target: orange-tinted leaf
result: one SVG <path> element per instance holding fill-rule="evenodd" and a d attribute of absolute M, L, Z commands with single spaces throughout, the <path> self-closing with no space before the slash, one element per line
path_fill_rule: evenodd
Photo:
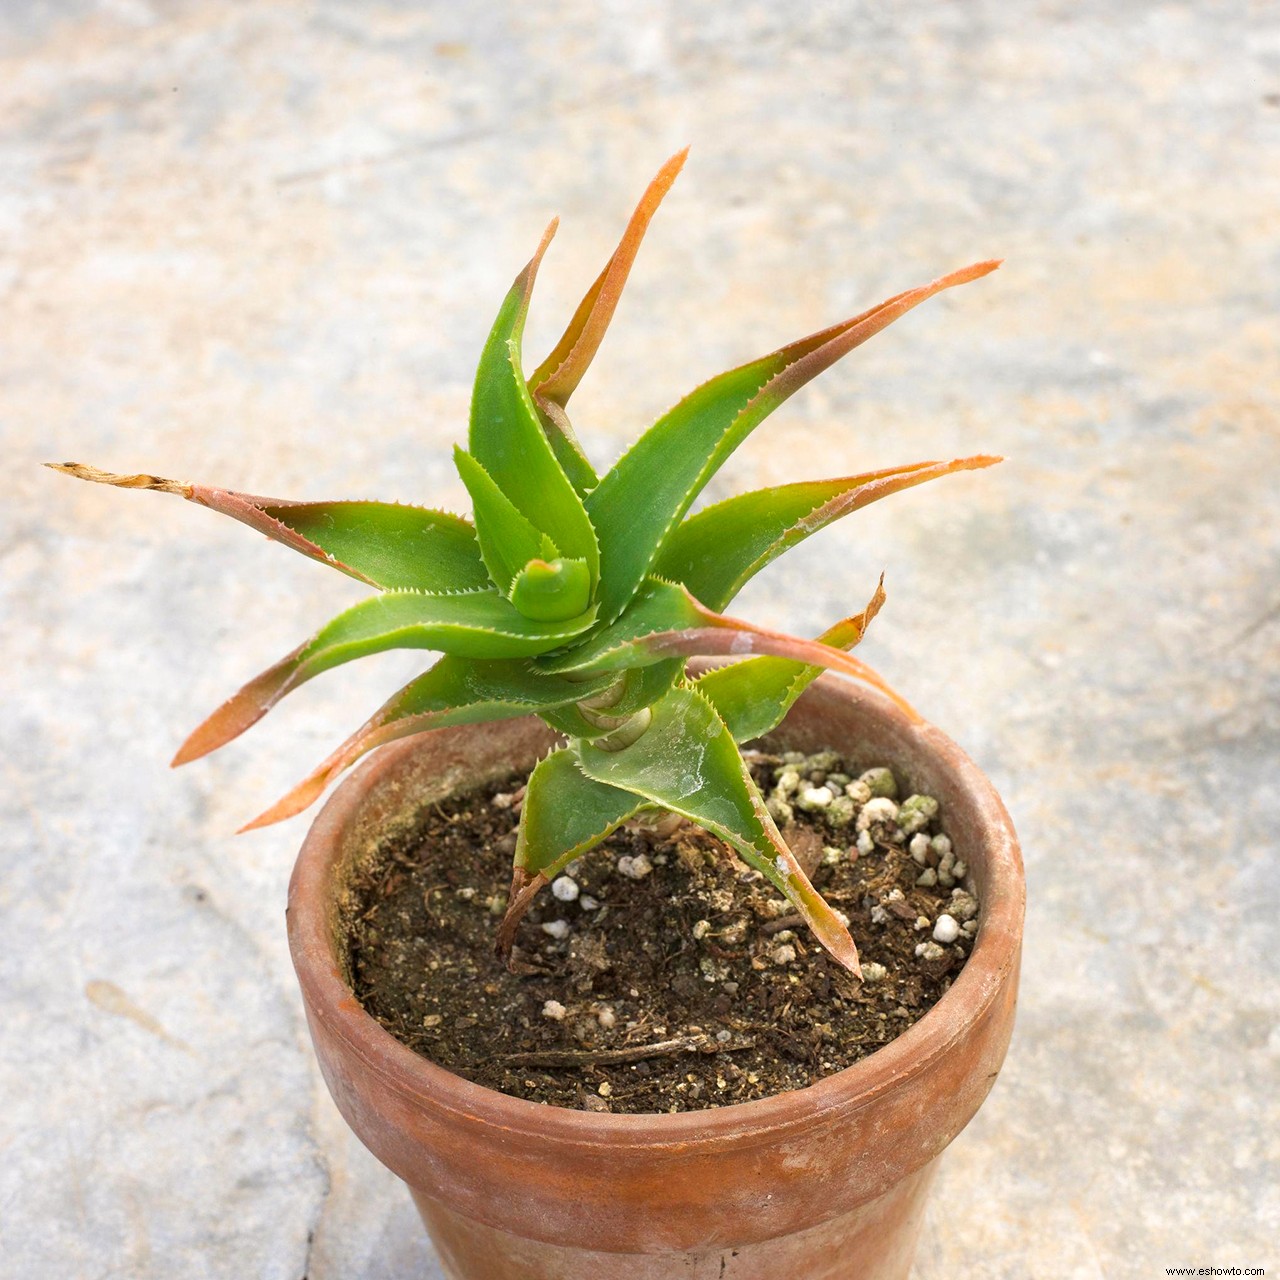
<path fill-rule="evenodd" d="M 305 502 L 269 498 L 205 485 L 181 483 L 155 476 L 118 474 L 80 463 L 46 464 L 77 478 L 124 488 L 145 489 L 174 494 L 231 517 L 310 558 L 381 589 L 407 589 L 441 592 L 471 590 L 488 584 L 473 526 L 461 516 L 407 505 L 356 500 Z"/>
<path fill-rule="evenodd" d="M 455 724 L 473 723 L 517 717 L 568 704 L 597 692 L 611 679 L 607 675 L 591 682 L 571 682 L 555 676 L 535 674 L 523 661 L 483 660 L 443 656 L 433 667 L 400 690 L 297 786 L 242 830 L 265 826 L 293 816 L 313 803 L 340 774 L 369 752 L 396 739 Z"/>
<path fill-rule="evenodd" d="M 802 692 L 822 671 L 822 667 L 773 656 L 751 658 L 714 669 L 699 678 L 695 685 L 712 703 L 737 741 L 744 742 L 768 733 L 780 723 Z M 833 625 L 818 638 L 818 643 L 848 651 L 857 645 L 885 601 L 882 578 L 871 600 L 862 611 Z"/>
<path fill-rule="evenodd" d="M 948 274 L 929 284 L 901 293 L 857 316 L 795 342 L 767 356 L 716 377 L 694 391 L 660 419 L 624 454 L 586 498 L 587 510 L 599 540 L 602 567 L 599 599 L 602 617 L 607 621 L 618 615 L 651 568 L 664 543 L 712 475 L 762 421 L 799 388 L 914 307 L 943 290 L 987 275 L 1000 264 L 988 260 Z"/>
<path fill-rule="evenodd" d="M 580 303 L 570 324 L 553 350 L 529 379 L 529 389 L 536 400 L 564 406 L 582 378 L 599 348 L 611 320 L 650 221 L 681 170 L 689 151 L 686 147 L 667 161 L 649 185 L 634 212 L 616 250 Z"/>
<path fill-rule="evenodd" d="M 496 659 L 529 656 L 550 651 L 590 627 L 595 610 L 563 623 L 541 623 L 525 618 L 493 588 L 452 595 L 430 595 L 418 592 L 388 592 L 368 598 L 334 618 L 308 641 L 247 684 L 197 728 L 180 749 L 174 764 L 186 763 L 225 744 L 251 726 L 288 693 L 326 670 L 372 654 L 400 648 L 436 649 L 469 658 Z"/>
<path fill-rule="evenodd" d="M 724 609 L 747 581 L 789 549 L 840 518 L 893 493 L 957 471 L 983 468 L 1001 460 L 995 457 L 982 455 L 943 462 L 925 462 L 842 478 L 797 483 L 740 494 L 690 516 L 666 538 L 652 571 L 659 577 L 685 584 L 694 596 L 714 609 Z"/>

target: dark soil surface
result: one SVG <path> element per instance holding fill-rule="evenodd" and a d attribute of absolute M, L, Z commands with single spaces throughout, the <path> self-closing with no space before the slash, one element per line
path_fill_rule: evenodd
<path fill-rule="evenodd" d="M 505 905 L 522 777 L 510 779 L 430 806 L 412 836 L 387 842 L 354 882 L 349 966 L 359 1000 L 398 1040 L 460 1076 L 515 1096 L 575 1108 L 620 1112 L 682 1111 L 737 1103 L 805 1086 L 854 1063 L 909 1028 L 945 993 L 971 948 L 978 903 L 960 886 L 966 870 L 932 821 L 917 832 L 912 802 L 890 819 L 891 802 L 877 800 L 863 813 L 867 787 L 852 779 L 853 806 L 812 807 L 850 784 L 831 752 L 809 757 L 748 754 L 754 774 L 791 845 L 828 901 L 847 916 L 868 980 L 861 985 L 829 958 L 773 887 L 718 839 L 686 823 L 669 835 L 624 828 L 569 869 L 571 883 L 542 891 L 519 929 L 513 975 L 493 953 L 496 927 Z M 872 782 L 880 792 L 892 788 L 882 769 Z"/>

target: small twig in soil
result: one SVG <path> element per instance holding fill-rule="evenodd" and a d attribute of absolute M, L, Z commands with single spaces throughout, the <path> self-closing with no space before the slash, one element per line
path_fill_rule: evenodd
<path fill-rule="evenodd" d="M 442 882 L 428 887 L 423 894 L 423 902 L 424 912 L 428 920 L 434 925 L 439 923 L 432 905 L 432 898 L 437 892 L 441 892 L 448 887 L 446 883 Z"/>
<path fill-rule="evenodd" d="M 771 935 L 787 929 L 794 929 L 804 925 L 804 918 L 798 914 L 789 914 L 770 921 L 761 926 L 761 932 L 766 935 Z"/>
<path fill-rule="evenodd" d="M 711 934 L 702 940 L 702 946 L 710 956 L 720 959 L 734 961 L 742 959 L 746 953 L 741 950 L 726 950 L 719 947 L 710 941 Z"/>
<path fill-rule="evenodd" d="M 523 1067 L 570 1068 L 626 1064 L 651 1058 L 689 1052 L 709 1054 L 754 1048 L 754 1040 L 748 1039 L 724 1043 L 707 1036 L 692 1036 L 615 1049 L 572 1051 L 536 1051 L 499 1056 L 489 1061 L 502 1066 Z"/>

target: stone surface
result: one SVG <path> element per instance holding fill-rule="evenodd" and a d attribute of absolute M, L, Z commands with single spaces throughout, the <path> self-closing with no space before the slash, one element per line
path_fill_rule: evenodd
<path fill-rule="evenodd" d="M 648 4 L 169 3 L 129 0 L 0 5 L 0 399 L 10 491 L 0 513 L 3 993 L 0 1258 L 22 1277 L 440 1277 L 406 1194 L 344 1131 L 313 1068 L 283 938 L 284 886 L 303 823 L 232 837 L 420 664 L 397 654 L 316 682 L 231 750 L 175 775 L 164 764 L 192 721 L 361 591 L 238 527 L 166 497 L 78 485 L 36 467 L 62 457 L 292 496 L 427 497 L 463 508 L 447 449 L 463 429 L 473 364 L 499 298 L 553 212 L 564 218 L 540 283 L 526 349 L 540 359 L 660 160 L 688 141 L 692 159 L 655 224 L 601 360 L 573 403 L 587 447 L 603 460 L 701 378 L 969 259 L 1003 254 L 1004 270 L 915 314 L 799 395 L 745 446 L 710 492 L 978 450 L 1007 454 L 1004 466 L 895 498 L 818 537 L 743 593 L 741 613 L 810 635 L 860 605 L 883 568 L 890 596 L 864 654 L 985 765 L 1010 805 L 1027 849 L 1030 901 L 1021 1024 L 1003 1080 L 943 1168 L 916 1277 L 1153 1277 L 1171 1265 L 1280 1266 L 1279 1008 L 1275 978 L 1280 662 L 1277 363 L 1280 352 L 1280 20 L 1269 6 L 1113 3 L 937 6 Z"/>

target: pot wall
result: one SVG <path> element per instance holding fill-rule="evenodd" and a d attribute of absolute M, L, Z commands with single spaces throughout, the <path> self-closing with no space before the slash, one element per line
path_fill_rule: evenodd
<path fill-rule="evenodd" d="M 386 826 L 410 823 L 419 807 L 459 786 L 532 764 L 552 738 L 536 720 L 446 729 L 386 748 L 335 793 L 307 838 L 290 887 L 290 942 L 322 1071 L 340 1110 L 369 1149 L 408 1183 L 450 1273 L 459 1280 L 652 1280 L 672 1276 L 743 1280 L 789 1277 L 883 1280 L 906 1276 L 935 1159 L 974 1114 L 997 1076 L 1013 1025 L 1023 906 L 1022 868 L 1013 829 L 997 796 L 975 766 L 935 728 L 911 722 L 879 695 L 826 677 L 813 685 L 790 714 L 781 737 L 801 750 L 833 746 L 859 764 L 890 762 L 912 788 L 937 795 L 948 832 L 969 863 L 982 903 L 981 927 L 972 955 L 948 994 L 911 1030 L 863 1061 L 806 1089 L 732 1107 L 674 1115 L 612 1116 L 545 1107 L 478 1087 L 445 1071 L 402 1046 L 361 1009 L 345 983 L 340 916 L 348 868 L 372 851 Z"/>
<path fill-rule="evenodd" d="M 690 1280 L 792 1280 L 904 1280 L 910 1269 L 937 1160 L 899 1182 L 885 1195 L 803 1231 L 754 1244 L 658 1253 L 615 1253 L 551 1245 L 480 1225 L 415 1191 L 412 1195 L 439 1253 L 446 1274 L 452 1280 L 530 1280 L 667 1280 L 675 1275 Z"/>

